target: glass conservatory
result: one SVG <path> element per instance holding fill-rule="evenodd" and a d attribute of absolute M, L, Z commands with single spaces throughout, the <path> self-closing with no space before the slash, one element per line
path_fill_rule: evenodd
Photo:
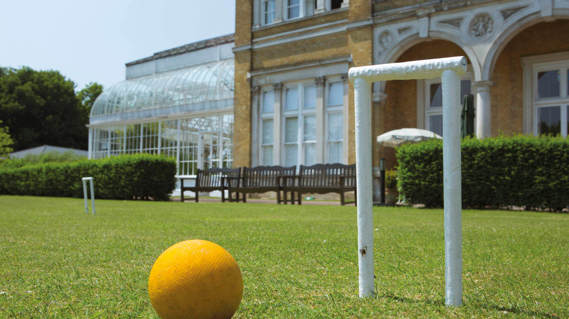
<path fill-rule="evenodd" d="M 222 167 L 230 167 L 232 163 L 232 154 L 234 71 L 233 58 L 171 71 L 149 75 L 123 81 L 108 88 L 96 100 L 91 112 L 89 130 L 89 158 L 101 158 L 120 154 L 141 153 L 162 154 L 175 158 L 177 162 L 177 175 L 181 177 L 195 175 L 197 168 Z"/>

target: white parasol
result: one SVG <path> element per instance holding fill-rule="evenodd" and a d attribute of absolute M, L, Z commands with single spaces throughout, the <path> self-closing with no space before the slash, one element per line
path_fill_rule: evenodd
<path fill-rule="evenodd" d="M 394 148 L 404 144 L 411 143 L 415 143 L 434 138 L 441 139 L 442 137 L 430 131 L 422 129 L 412 128 L 404 128 L 390 131 L 380 135 L 377 138 L 377 142 L 383 146 L 394 147 Z"/>

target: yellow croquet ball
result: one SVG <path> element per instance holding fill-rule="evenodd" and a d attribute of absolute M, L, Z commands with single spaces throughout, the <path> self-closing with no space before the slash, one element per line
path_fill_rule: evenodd
<path fill-rule="evenodd" d="M 215 243 L 203 240 L 187 240 L 176 244 L 170 247 L 161 254 L 155 262 L 151 270 L 148 283 L 148 291 L 152 305 L 160 317 L 164 319 L 185 318 L 199 319 L 204 318 L 231 318 L 237 309 L 241 301 L 243 290 L 243 284 L 240 270 L 234 258 L 223 248 Z"/>

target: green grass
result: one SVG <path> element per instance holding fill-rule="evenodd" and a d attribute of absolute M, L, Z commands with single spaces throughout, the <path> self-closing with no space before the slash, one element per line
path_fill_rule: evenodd
<path fill-rule="evenodd" d="M 375 238 L 375 262 L 377 297 L 363 300 L 357 297 L 357 237 L 355 208 L 334 206 L 281 206 L 265 204 L 97 201 L 97 216 L 85 215 L 81 199 L 1 196 L 0 204 L 0 318 L 156 318 L 146 292 L 148 274 L 154 261 L 163 250 L 179 241 L 196 238 L 211 240 L 223 246 L 235 257 L 241 268 L 244 280 L 244 297 L 235 318 L 292 318 L 449 317 L 516 317 L 569 318 L 569 214 L 468 210 L 463 212 L 464 307 L 448 308 L 444 306 L 444 252 L 442 211 L 400 208 L 374 208 Z"/>

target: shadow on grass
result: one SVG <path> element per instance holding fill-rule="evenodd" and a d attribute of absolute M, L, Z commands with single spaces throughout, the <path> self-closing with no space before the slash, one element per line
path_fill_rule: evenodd
<path fill-rule="evenodd" d="M 441 300 L 421 299 L 420 300 L 397 296 L 389 293 L 387 293 L 382 295 L 378 295 L 378 298 L 385 298 L 393 300 L 398 302 L 402 302 L 414 304 L 423 304 L 439 306 L 444 306 L 444 301 Z"/>
<path fill-rule="evenodd" d="M 482 307 L 488 309 L 492 310 L 505 311 L 510 313 L 519 314 L 523 314 L 525 315 L 546 318 L 552 318 L 556 319 L 561 317 L 554 314 L 550 314 L 541 312 L 534 311 L 521 309 L 518 307 L 506 307 L 494 305 L 482 305 Z"/>
<path fill-rule="evenodd" d="M 522 309 L 518 307 L 507 307 L 495 305 L 480 305 L 480 307 L 489 310 L 505 311 L 510 313 L 517 314 L 521 314 L 529 316 L 545 318 L 557 319 L 561 318 L 555 314 L 550 314 L 536 311 L 526 310 Z M 421 304 L 439 306 L 445 306 L 444 300 L 438 300 L 426 299 L 420 300 L 397 296 L 392 294 L 386 293 L 388 294 L 378 295 L 378 298 L 385 298 L 393 300 L 399 302 L 403 302 L 413 304 Z"/>

